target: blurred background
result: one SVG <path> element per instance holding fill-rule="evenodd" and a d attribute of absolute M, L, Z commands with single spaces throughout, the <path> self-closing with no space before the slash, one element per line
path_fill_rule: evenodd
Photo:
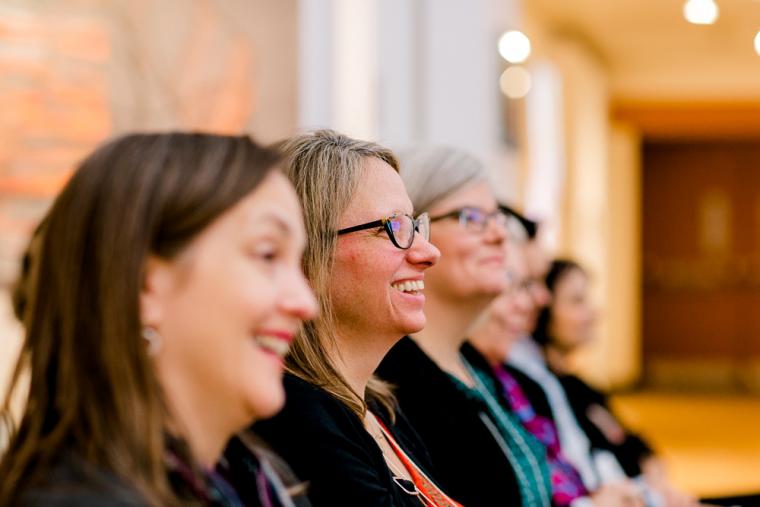
<path fill-rule="evenodd" d="M 274 141 L 308 128 L 328 127 L 395 147 L 421 142 L 451 144 L 471 150 L 490 165 L 502 198 L 542 223 L 542 241 L 553 254 L 575 257 L 591 271 L 601 319 L 596 340 L 577 357 L 578 373 L 595 385 L 616 393 L 615 406 L 629 424 L 649 437 L 666 456 L 676 483 L 696 494 L 713 495 L 760 491 L 760 341 L 760 39 L 759 0 L 241 0 L 1 0 L 0 11 L 0 393 L 20 345 L 20 330 L 10 315 L 7 293 L 30 233 L 78 161 L 98 143 L 112 135 L 134 130 L 196 129 L 223 132 L 252 132 L 259 140 Z"/>

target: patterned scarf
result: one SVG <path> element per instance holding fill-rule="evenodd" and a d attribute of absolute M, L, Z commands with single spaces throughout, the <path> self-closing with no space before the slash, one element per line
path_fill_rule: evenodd
<path fill-rule="evenodd" d="M 475 388 L 470 388 L 452 376 L 457 386 L 470 397 L 476 399 L 487 409 L 481 418 L 492 433 L 507 457 L 516 475 L 523 507 L 547 507 L 551 505 L 551 479 L 545 450 L 542 444 L 526 431 L 513 415 L 503 408 L 497 399 L 497 390 L 493 379 L 486 373 L 472 366 L 465 358 L 460 357 L 475 382 Z"/>
<path fill-rule="evenodd" d="M 580 497 L 587 496 L 588 493 L 577 470 L 569 462 L 562 453 L 557 430 L 552 420 L 537 414 L 518 383 L 514 378 L 502 365 L 494 367 L 494 373 L 502 386 L 504 394 L 512 407 L 514 413 L 521 422 L 524 428 L 545 446 L 551 474 L 552 490 L 552 497 L 554 505 L 561 507 L 568 506 L 574 500 Z"/>
<path fill-rule="evenodd" d="M 202 471 L 187 462 L 177 453 L 169 448 L 165 454 L 165 461 L 169 470 L 170 481 L 175 491 L 183 498 L 191 499 L 198 502 L 202 505 L 212 507 L 245 507 L 234 488 L 215 471 Z"/>
<path fill-rule="evenodd" d="M 239 468 L 236 473 L 245 474 L 247 478 L 245 490 L 235 490 L 227 476 L 232 472 L 225 466 L 220 465 L 215 469 L 202 469 L 183 458 L 187 453 L 181 452 L 183 445 L 175 439 L 170 439 L 165 455 L 165 460 L 169 473 L 170 482 L 179 496 L 191 500 L 208 507 L 286 507 L 294 505 L 281 493 L 283 488 L 273 471 L 264 462 L 260 462 L 252 452 L 239 460 L 236 464 Z"/>

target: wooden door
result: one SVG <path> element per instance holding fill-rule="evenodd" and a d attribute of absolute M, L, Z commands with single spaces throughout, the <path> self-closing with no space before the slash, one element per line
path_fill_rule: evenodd
<path fill-rule="evenodd" d="M 732 142 L 645 142 L 643 154 L 643 236 L 644 260 L 643 321 L 645 371 L 650 381 L 685 386 L 742 387 L 760 387 L 760 141 Z"/>

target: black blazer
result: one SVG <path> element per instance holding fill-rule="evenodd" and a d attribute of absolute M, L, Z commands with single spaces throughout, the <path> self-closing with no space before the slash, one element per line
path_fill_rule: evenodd
<path fill-rule="evenodd" d="M 492 507 L 496 505 L 520 506 L 521 502 L 519 487 L 511 464 L 482 420 L 480 415 L 486 413 L 486 408 L 479 402 L 470 398 L 457 387 L 447 373 L 440 369 L 418 346 L 411 338 L 405 337 L 390 350 L 377 371 L 380 377 L 394 384 L 400 406 L 428 449 L 442 489 L 466 507 Z M 488 364 L 472 349 L 476 359 L 472 366 L 489 369 Z"/>
<path fill-rule="evenodd" d="M 148 507 L 147 503 L 140 493 L 131 485 L 104 468 L 89 464 L 74 453 L 69 452 L 54 464 L 42 482 L 26 489 L 21 495 L 18 505 L 25 507 Z M 192 505 L 221 506 L 232 504 L 227 497 L 210 500 L 198 497 L 182 475 L 175 471 L 169 471 L 169 481 L 176 495 L 180 500 Z M 247 507 L 261 507 L 257 486 L 253 483 L 246 492 L 250 495 L 240 495 L 240 499 Z M 258 466 L 258 462 L 250 459 L 248 463 Z M 308 507 L 308 503 L 299 503 L 295 505 Z M 280 506 L 279 502 L 273 499 L 273 505 Z"/>
<path fill-rule="evenodd" d="M 285 375 L 284 381 L 287 397 L 286 406 L 276 417 L 254 424 L 253 431 L 290 465 L 297 476 L 307 483 L 307 493 L 314 507 L 420 507 L 420 501 L 414 496 L 404 493 L 392 478 L 380 449 L 359 418 L 345 405 L 322 389 L 291 375 Z M 416 434 L 401 413 L 397 413 L 395 425 L 391 425 L 387 417 L 378 407 L 372 406 L 373 411 L 390 431 L 399 444 L 426 473 L 431 474 L 430 461 Z"/>
<path fill-rule="evenodd" d="M 614 454 L 628 476 L 633 478 L 641 473 L 640 463 L 643 459 L 652 455 L 653 451 L 647 443 L 638 436 L 630 432 L 618 421 L 625 434 L 624 440 L 617 442 L 613 442 L 608 439 L 603 432 L 589 417 L 589 410 L 596 406 L 603 408 L 611 413 L 606 396 L 593 388 L 577 377 L 572 375 L 557 376 L 566 393 L 572 409 L 579 424 L 589 439 L 593 448 L 608 450 Z"/>
<path fill-rule="evenodd" d="M 90 465 L 75 455 L 69 453 L 52 467 L 43 483 L 34 486 L 24 491 L 21 495 L 19 505 L 24 507 L 147 507 L 147 504 L 135 490 L 111 473 L 103 469 Z"/>

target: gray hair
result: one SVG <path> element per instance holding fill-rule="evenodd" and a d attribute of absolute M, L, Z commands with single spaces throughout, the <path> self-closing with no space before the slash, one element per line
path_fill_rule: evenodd
<path fill-rule="evenodd" d="M 398 152 L 398 158 L 400 162 L 400 173 L 413 204 L 416 214 L 426 211 L 447 196 L 471 183 L 483 181 L 490 182 L 489 174 L 484 164 L 472 154 L 464 150 L 448 146 L 419 146 Z"/>

